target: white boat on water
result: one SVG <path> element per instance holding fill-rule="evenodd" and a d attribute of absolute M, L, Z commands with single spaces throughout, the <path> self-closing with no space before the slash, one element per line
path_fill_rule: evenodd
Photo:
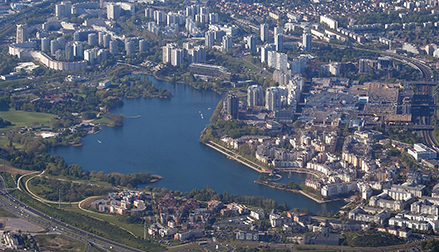
<path fill-rule="evenodd" d="M 99 140 L 96 141 L 100 144 L 103 143 Z"/>
<path fill-rule="evenodd" d="M 205 119 L 204 118 L 203 114 L 200 114 L 201 119 Z"/>

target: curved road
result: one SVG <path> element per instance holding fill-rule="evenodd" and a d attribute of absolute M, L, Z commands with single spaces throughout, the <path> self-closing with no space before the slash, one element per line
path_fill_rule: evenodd
<path fill-rule="evenodd" d="M 33 208 L 28 206 L 20 201 L 16 199 L 7 192 L 4 181 L 2 176 L 0 176 L 0 204 L 4 206 L 9 206 L 9 208 L 3 207 L 7 210 L 12 210 L 15 215 L 17 211 L 21 211 L 22 215 L 20 216 L 32 222 L 37 222 L 40 226 L 41 224 L 47 228 L 51 228 L 70 237 L 79 237 L 87 241 L 92 244 L 95 244 L 99 247 L 110 249 L 117 251 L 127 251 L 140 252 L 144 250 L 142 250 L 130 247 L 126 245 L 104 238 L 69 225 L 51 217 Z"/>

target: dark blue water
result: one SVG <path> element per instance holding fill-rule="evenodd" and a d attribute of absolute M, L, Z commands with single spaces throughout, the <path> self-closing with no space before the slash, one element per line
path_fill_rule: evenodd
<path fill-rule="evenodd" d="M 148 99 L 126 99 L 124 106 L 112 112 L 129 116 L 142 116 L 139 118 L 125 119 L 123 127 L 114 128 L 104 127 L 100 133 L 83 138 L 84 145 L 80 147 L 64 147 L 52 149 L 52 154 L 60 155 L 70 164 L 76 163 L 88 171 L 118 172 L 123 173 L 146 172 L 163 176 L 162 180 L 151 185 L 155 187 L 165 187 L 172 190 L 189 191 L 195 188 L 200 189 L 207 185 L 218 192 L 227 191 L 231 194 L 254 195 L 275 199 L 280 205 L 285 200 L 290 207 L 307 208 L 315 213 L 319 211 L 337 211 L 343 203 L 337 202 L 325 204 L 319 204 L 301 195 L 277 190 L 254 184 L 253 181 L 258 179 L 259 174 L 243 165 L 228 159 L 223 155 L 208 147 L 198 142 L 200 133 L 209 122 L 209 119 L 222 96 L 210 91 L 197 90 L 185 84 L 173 84 L 152 79 L 155 85 L 169 90 L 175 96 L 170 99 L 160 99 L 156 98 Z M 302 182 L 306 179 L 306 174 L 295 174 L 290 180 L 285 173 L 283 184 L 289 181 Z M 203 115 L 203 120 L 200 115 L 200 110 Z"/>

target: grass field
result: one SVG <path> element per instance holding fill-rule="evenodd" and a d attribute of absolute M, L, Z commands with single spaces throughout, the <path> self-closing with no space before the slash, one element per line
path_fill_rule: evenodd
<path fill-rule="evenodd" d="M 8 111 L 0 111 L 0 118 L 2 118 L 5 120 L 9 121 L 14 125 L 11 127 L 20 127 L 38 125 L 49 125 L 52 119 L 56 117 L 56 115 L 48 114 L 49 113 L 30 112 L 22 111 L 11 109 Z"/>
<path fill-rule="evenodd" d="M 243 60 L 238 60 L 239 63 L 249 69 L 255 72 L 258 71 L 259 71 L 259 69 L 250 64 Z"/>
<path fill-rule="evenodd" d="M 93 120 L 92 122 L 95 124 L 101 124 L 112 125 L 115 123 L 112 120 L 106 117 L 101 117 L 101 118 Z"/>
<path fill-rule="evenodd" d="M 0 146 L 7 146 L 11 143 L 10 142 L 6 137 L 7 136 L 0 136 Z M 13 146 L 18 149 L 22 149 L 23 147 L 23 145 L 19 143 L 12 143 Z M 15 126 L 13 126 L 11 127 L 0 129 L 0 134 L 3 130 L 3 132 L 13 127 Z"/>
<path fill-rule="evenodd" d="M 18 217 L 13 214 L 7 211 L 2 208 L 0 208 L 0 217 L 11 217 L 16 218 Z"/>
<path fill-rule="evenodd" d="M 90 251 L 91 252 L 102 252 L 105 250 L 100 249 L 95 246 L 93 246 Z"/>
<path fill-rule="evenodd" d="M 126 230 L 128 230 L 138 237 L 143 237 L 143 225 L 141 224 L 130 224 L 119 221 L 120 216 L 119 216 L 112 214 L 91 213 L 89 212 L 86 213 L 75 206 L 69 207 L 64 205 L 64 209 L 70 211 L 88 215 L 88 216 L 96 218 L 111 223 L 117 227 L 120 227 Z"/>

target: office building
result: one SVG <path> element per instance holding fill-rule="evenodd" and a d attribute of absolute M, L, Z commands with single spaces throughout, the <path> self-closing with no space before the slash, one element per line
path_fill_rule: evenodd
<path fill-rule="evenodd" d="M 432 149 L 421 143 L 416 143 L 413 148 L 410 148 L 407 150 L 409 155 L 416 159 L 415 160 L 419 161 L 423 159 L 429 160 L 430 159 L 436 159 L 437 157 L 437 153 Z"/>
<path fill-rule="evenodd" d="M 197 63 L 193 63 L 189 65 L 190 73 L 193 74 L 203 75 L 208 76 L 217 77 L 226 80 L 230 80 L 231 76 L 231 74 L 230 70 L 222 66 L 213 65 Z"/>

